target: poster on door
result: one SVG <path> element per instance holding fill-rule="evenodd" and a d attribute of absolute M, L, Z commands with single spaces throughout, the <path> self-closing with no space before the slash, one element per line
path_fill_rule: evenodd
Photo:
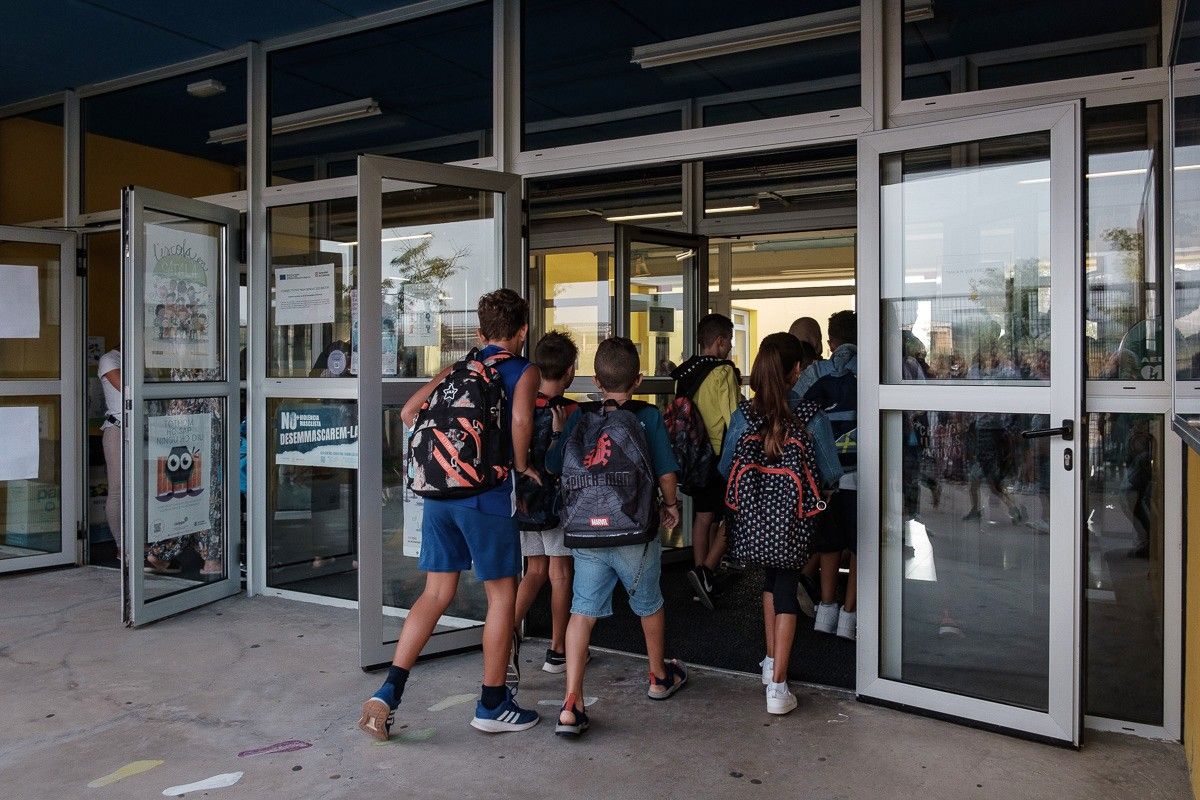
<path fill-rule="evenodd" d="M 441 345 L 440 326 L 440 312 L 441 308 L 437 286 L 430 284 L 411 284 L 403 287 L 403 294 L 401 320 L 404 347 L 437 346 Z"/>
<path fill-rule="evenodd" d="M 147 460 L 148 465 L 147 542 L 152 543 L 210 530 L 210 481 L 212 452 L 212 413 L 196 413 L 148 417 Z"/>
<path fill-rule="evenodd" d="M 323 467 L 345 469 L 358 469 L 358 427 L 356 407 L 352 404 L 327 405 L 304 402 L 286 402 L 280 404 L 275 425 L 276 434 L 275 465 Z"/>
<path fill-rule="evenodd" d="M 215 369 L 219 366 L 217 343 L 219 327 L 218 301 L 220 237 L 159 225 L 146 225 L 144 309 L 145 359 L 146 368 Z"/>

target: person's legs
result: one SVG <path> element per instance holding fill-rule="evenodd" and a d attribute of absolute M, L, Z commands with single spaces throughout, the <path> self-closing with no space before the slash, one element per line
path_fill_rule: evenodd
<path fill-rule="evenodd" d="M 552 618 L 551 641 L 551 649 L 557 652 L 564 652 L 566 630 L 570 616 L 572 571 L 572 558 L 568 556 L 551 556 L 549 560 L 549 578 L 551 585 L 551 612 Z"/>
<path fill-rule="evenodd" d="M 857 581 L 857 554 L 853 549 L 850 553 L 848 580 L 843 605 L 843 610 L 847 613 L 856 613 Z"/>
<path fill-rule="evenodd" d="M 711 575 L 718 567 L 727 549 L 727 541 L 722 529 L 720 516 L 714 515 L 714 521 L 710 524 L 708 554 L 704 561 L 704 565 Z"/>
<path fill-rule="evenodd" d="M 763 673 L 768 714 L 786 714 L 796 707 L 797 700 L 787 687 L 789 659 L 794 640 L 799 609 L 797 595 L 800 573 L 799 569 L 777 569 L 771 571 L 772 589 L 769 594 L 773 615 L 769 636 L 773 639 L 774 653 L 769 676 L 765 668 Z"/>
<path fill-rule="evenodd" d="M 531 555 L 526 558 L 525 573 L 518 586 L 515 603 L 514 628 L 519 627 L 524 620 L 535 599 L 548 578 L 549 570 L 549 557 L 542 555 Z"/>
<path fill-rule="evenodd" d="M 819 553 L 821 600 L 822 604 L 836 604 L 837 585 L 841 558 L 841 550 L 830 552 Z"/>
<path fill-rule="evenodd" d="M 610 616 L 612 612 L 611 597 L 619 576 L 607 559 L 608 548 L 575 550 L 571 615 L 565 634 L 567 676 L 565 697 L 555 732 L 565 735 L 577 735 L 587 727 L 584 715 L 583 684 L 591 633 L 597 619 Z"/>
<path fill-rule="evenodd" d="M 650 671 L 658 678 L 665 680 L 667 676 L 665 661 L 665 613 L 661 607 L 651 615 L 640 618 L 646 645 Z"/>
<path fill-rule="evenodd" d="M 561 733 L 579 733 L 578 726 L 580 721 L 577 715 L 585 711 L 583 691 L 583 684 L 591 633 L 597 618 L 577 613 L 573 613 L 567 626 L 565 637 L 567 664 L 566 694 L 559 717 L 559 725 L 568 727 L 555 730 Z"/>
<path fill-rule="evenodd" d="M 504 687 L 505 678 L 514 625 L 513 618 L 517 589 L 516 577 L 503 577 L 483 581 L 487 602 L 487 610 L 483 632 L 483 687 Z"/>
<path fill-rule="evenodd" d="M 693 560 L 696 567 L 704 566 L 708 562 L 713 524 L 715 516 L 712 512 L 698 511 L 694 516 L 692 533 L 693 543 Z"/>
<path fill-rule="evenodd" d="M 109 427 L 102 431 L 102 446 L 106 465 L 107 493 L 105 504 L 105 515 L 117 549 L 117 558 L 120 562 L 123 545 L 121 519 L 122 490 L 121 429 L 117 427 Z"/>
<path fill-rule="evenodd" d="M 426 577 L 425 589 L 411 608 L 404 621 L 396 647 L 392 664 L 410 671 L 421 651 L 428 642 L 439 620 L 445 613 L 456 594 L 460 576 L 458 572 L 429 572 Z"/>

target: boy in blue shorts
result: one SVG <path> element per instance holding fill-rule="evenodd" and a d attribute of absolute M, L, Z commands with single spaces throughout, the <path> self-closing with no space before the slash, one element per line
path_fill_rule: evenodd
<path fill-rule="evenodd" d="M 483 685 L 472 726 L 487 733 L 531 729 L 539 720 L 538 713 L 518 707 L 504 681 L 512 641 L 514 605 L 521 564 L 520 536 L 515 516 L 514 475 L 535 476 L 528 459 L 535 400 L 540 381 L 539 369 L 517 354 L 523 349 L 528 331 L 528 307 L 525 300 L 511 290 L 503 289 L 481 296 L 478 305 L 479 362 L 492 365 L 502 380 L 505 416 L 496 435 L 501 436 L 502 456 L 510 467 L 504 480 L 494 487 L 470 496 L 425 500 L 419 568 L 427 572 L 426 588 L 405 619 L 387 678 L 379 690 L 364 703 L 358 725 L 364 732 L 386 742 L 409 672 L 456 593 L 461 572 L 473 568 L 484 586 L 488 605 L 483 634 Z M 401 417 L 410 428 L 416 424 L 418 414 L 437 389 L 444 393 L 455 390 L 451 384 L 442 385 L 455 369 L 454 365 L 443 370 L 405 403 Z"/>
<path fill-rule="evenodd" d="M 571 615 L 566 634 L 567 688 L 555 733 L 578 737 L 589 725 L 583 702 L 583 681 L 591 633 L 597 619 L 612 615 L 612 594 L 618 580 L 626 587 L 632 610 L 641 618 L 650 668 L 648 698 L 666 700 L 686 683 L 687 673 L 680 661 L 665 659 L 663 598 L 660 590 L 661 552 L 657 526 L 675 527 L 680 520 L 676 473 L 678 468 L 659 409 L 631 398 L 642 379 L 636 346 L 627 337 L 613 337 L 600 343 L 594 360 L 595 380 L 604 402 L 581 407 L 568 420 L 546 457 L 547 471 L 564 476 L 566 544 L 572 547 L 575 569 Z M 589 492 L 586 505 L 572 506 L 571 492 Z M 608 529 L 618 519 L 635 524 L 616 535 Z M 631 507 L 641 508 L 645 503 L 645 517 L 627 513 Z M 661 495 L 655 512 L 654 479 Z M 636 485 L 648 491 L 648 497 L 630 486 Z M 595 432 L 595 441 L 588 440 L 588 431 Z"/>

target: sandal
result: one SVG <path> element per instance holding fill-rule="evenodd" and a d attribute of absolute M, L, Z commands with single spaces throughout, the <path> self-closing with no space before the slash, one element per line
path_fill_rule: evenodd
<path fill-rule="evenodd" d="M 588 716 L 584 710 L 576 708 L 577 697 L 573 694 L 569 694 L 560 711 L 555 729 L 556 735 L 573 738 L 577 738 L 589 728 Z M 562 723 L 562 713 L 568 711 L 574 716 L 574 723 Z"/>
<path fill-rule="evenodd" d="M 676 659 L 672 659 L 665 662 L 667 677 L 660 679 L 651 672 L 649 676 L 650 682 L 647 697 L 653 700 L 664 700 L 669 698 L 687 683 L 687 672 L 682 663 Z"/>

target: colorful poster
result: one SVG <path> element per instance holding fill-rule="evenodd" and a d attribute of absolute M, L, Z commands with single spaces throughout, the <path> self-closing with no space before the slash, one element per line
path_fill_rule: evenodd
<path fill-rule="evenodd" d="M 0 264 L 0 339 L 19 338 L 38 338 L 40 334 L 40 316 L 38 268 L 33 266 L 7 265 Z"/>
<path fill-rule="evenodd" d="M 210 470 L 212 457 L 212 413 L 196 413 L 147 417 L 148 428 L 146 456 L 148 465 L 147 542 L 153 543 L 210 530 Z"/>
<path fill-rule="evenodd" d="M 276 465 L 316 466 L 347 469 L 358 469 L 358 426 L 355 406 L 351 404 L 328 405 L 302 402 L 280 403 L 276 419 Z"/>
<path fill-rule="evenodd" d="M 312 266 L 301 265 L 289 266 L 276 266 L 275 271 L 275 326 L 310 324 L 333 323 L 335 319 L 334 264 L 323 264 Z"/>
<path fill-rule="evenodd" d="M 220 239 L 210 235 L 159 225 L 146 225 L 146 252 L 144 302 L 145 357 L 146 368 L 216 369 L 219 365 L 217 347 L 219 324 L 218 304 Z"/>
<path fill-rule="evenodd" d="M 404 347 L 431 346 L 441 346 L 441 337 L 440 302 L 437 287 L 431 284 L 413 284 L 404 286 L 402 290 L 403 297 L 401 319 L 403 341 Z"/>

